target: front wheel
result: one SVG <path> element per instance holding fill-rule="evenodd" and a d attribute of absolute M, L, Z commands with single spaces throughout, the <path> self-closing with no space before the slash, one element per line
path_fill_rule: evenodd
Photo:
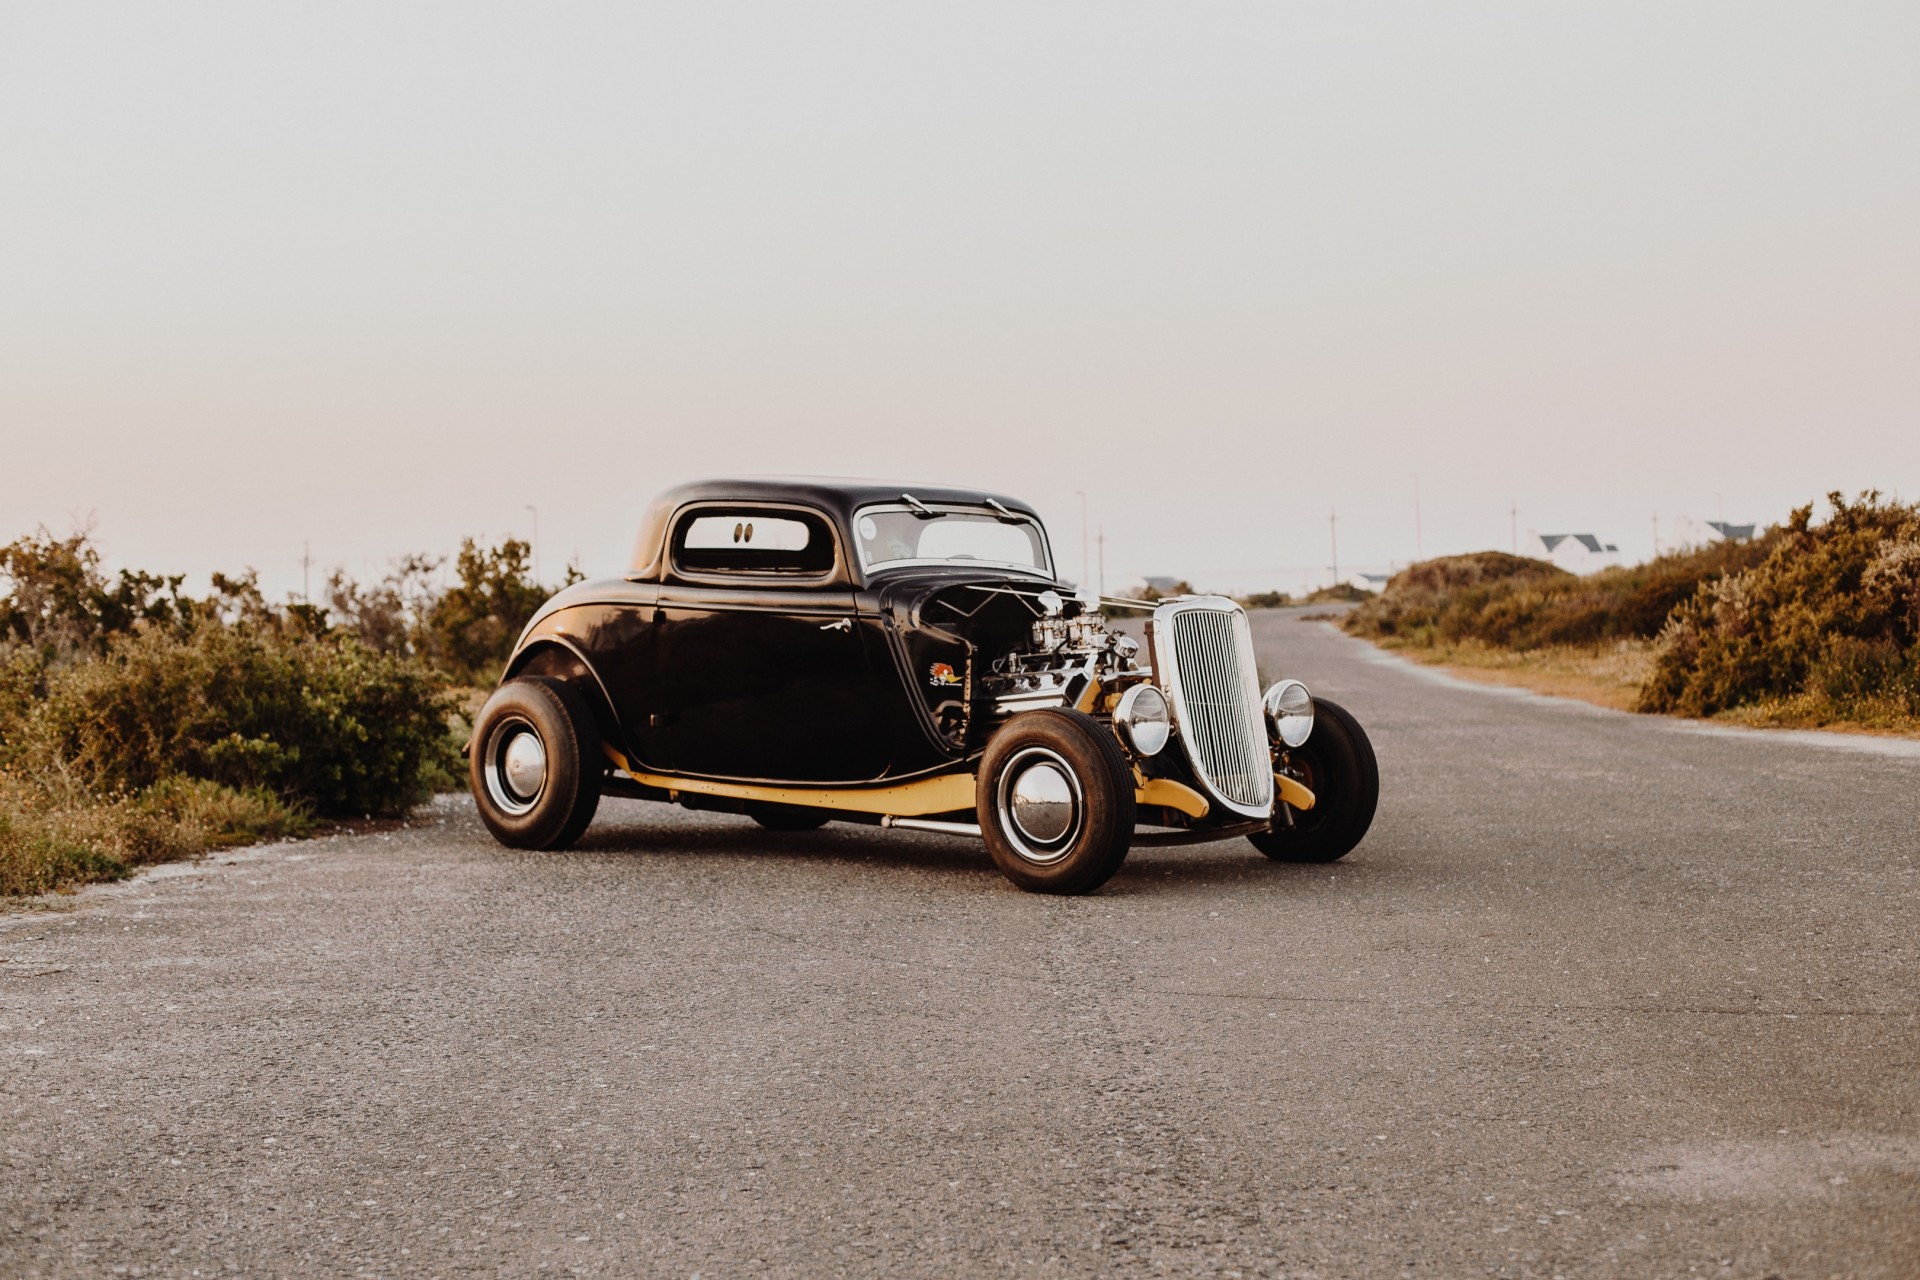
<path fill-rule="evenodd" d="M 1114 874 L 1127 854 L 1136 820 L 1132 772 L 1115 736 L 1098 722 L 1080 712 L 1048 708 L 1019 715 L 1003 726 L 988 744 L 978 775 L 976 810 L 984 841 L 997 866 L 1015 885 L 1030 891 L 1060 894 L 1091 893 Z"/>
<path fill-rule="evenodd" d="M 567 848 L 583 833 L 597 809 L 604 769 L 600 736 L 593 714 L 577 691 L 562 682 L 538 677 L 522 677 L 507 681 L 490 696 L 477 717 L 469 765 L 470 785 L 482 821 L 501 843 L 514 848 L 552 850 Z"/>
<path fill-rule="evenodd" d="M 1314 726 L 1307 742 L 1288 753 L 1288 761 L 1296 777 L 1315 794 L 1315 806 L 1307 811 L 1288 810 L 1277 800 L 1273 829 L 1248 837 L 1266 857 L 1279 861 L 1322 863 L 1338 860 L 1358 845 L 1370 827 L 1376 811 L 1379 787 L 1377 762 L 1368 737 L 1356 719 L 1338 704 L 1316 697 Z"/>

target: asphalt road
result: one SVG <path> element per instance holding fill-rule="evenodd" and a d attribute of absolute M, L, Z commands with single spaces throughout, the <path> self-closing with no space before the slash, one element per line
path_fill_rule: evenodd
<path fill-rule="evenodd" d="M 412 828 L 267 847 L 81 896 L 72 911 L 0 919 L 0 1274 L 764 1275 L 1920 1276 L 1920 868 L 1920 752 L 1840 750 L 1798 737 L 1719 733 L 1443 682 L 1288 613 L 1257 615 L 1263 663 L 1347 704 L 1373 732 L 1384 784 L 1378 824 L 1349 861 L 1330 868 L 1271 865 L 1243 843 L 1138 852 L 1100 895 L 1063 901 L 1013 891 L 969 841 L 847 827 L 772 837 L 742 819 L 612 801 L 577 851 L 533 856 L 493 846 L 463 801 L 444 801 Z"/>

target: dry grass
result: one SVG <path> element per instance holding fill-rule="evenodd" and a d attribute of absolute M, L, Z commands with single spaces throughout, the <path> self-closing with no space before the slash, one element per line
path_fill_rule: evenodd
<path fill-rule="evenodd" d="M 1521 651 L 1499 649 L 1476 642 L 1434 646 L 1375 641 L 1398 654 L 1463 679 L 1579 700 L 1621 711 L 1636 711 L 1641 688 L 1656 659 L 1656 644 L 1648 641 L 1624 641 L 1596 648 L 1562 647 Z M 1794 728 L 1920 739 L 1920 719 L 1907 712 L 1902 703 L 1888 699 L 1883 705 L 1854 702 L 1843 716 L 1817 692 L 1728 709 L 1709 718 L 1720 722 L 1760 728 Z"/>
<path fill-rule="evenodd" d="M 1905 703 L 1884 699 L 1856 699 L 1838 708 L 1820 693 L 1806 693 L 1783 699 L 1769 699 L 1728 709 L 1711 717 L 1715 720 L 1754 727 L 1811 729 L 1889 737 L 1920 738 L 1920 716 L 1908 710 Z"/>
<path fill-rule="evenodd" d="M 0 775 L 0 897 L 38 895 L 126 877 L 142 866 L 200 854 L 213 849 L 307 832 L 311 821 L 263 789 L 239 790 L 204 781 L 173 778 L 138 793 L 104 798 L 54 780 Z"/>
<path fill-rule="evenodd" d="M 1558 646 L 1527 650 L 1507 650 L 1470 640 L 1429 646 L 1413 643 L 1375 642 L 1419 663 L 1439 667 L 1460 678 L 1580 700 L 1622 711 L 1632 710 L 1653 660 L 1653 643 L 1641 640 L 1625 640 L 1599 646 Z"/>

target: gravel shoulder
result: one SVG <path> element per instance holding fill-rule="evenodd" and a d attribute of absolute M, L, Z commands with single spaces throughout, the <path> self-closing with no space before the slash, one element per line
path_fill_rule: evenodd
<path fill-rule="evenodd" d="M 1912 1276 L 1920 1245 L 1920 1005 L 1915 985 L 1920 754 L 1680 723 L 1452 682 L 1284 610 L 1255 615 L 1262 662 L 1349 706 L 1374 736 L 1385 788 L 1375 832 L 1344 864 L 1270 865 L 1243 843 L 1138 851 L 1102 894 L 1060 901 L 1012 891 L 976 843 L 854 827 L 772 836 L 742 819 L 611 800 L 579 849 L 557 856 L 500 850 L 456 797 L 402 829 L 260 847 L 78 894 L 70 910 L 0 916 L 0 1274 L 1111 1275 Z"/>

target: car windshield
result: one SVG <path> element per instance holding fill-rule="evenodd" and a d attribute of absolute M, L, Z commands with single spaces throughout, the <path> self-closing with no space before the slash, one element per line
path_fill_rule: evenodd
<path fill-rule="evenodd" d="M 900 565 L 939 564 L 981 564 L 1025 570 L 1051 577 L 1051 565 L 1044 533 L 1036 521 L 1021 515 L 1005 515 L 968 508 L 889 506 L 864 507 L 854 517 L 860 562 L 866 571 Z"/>

